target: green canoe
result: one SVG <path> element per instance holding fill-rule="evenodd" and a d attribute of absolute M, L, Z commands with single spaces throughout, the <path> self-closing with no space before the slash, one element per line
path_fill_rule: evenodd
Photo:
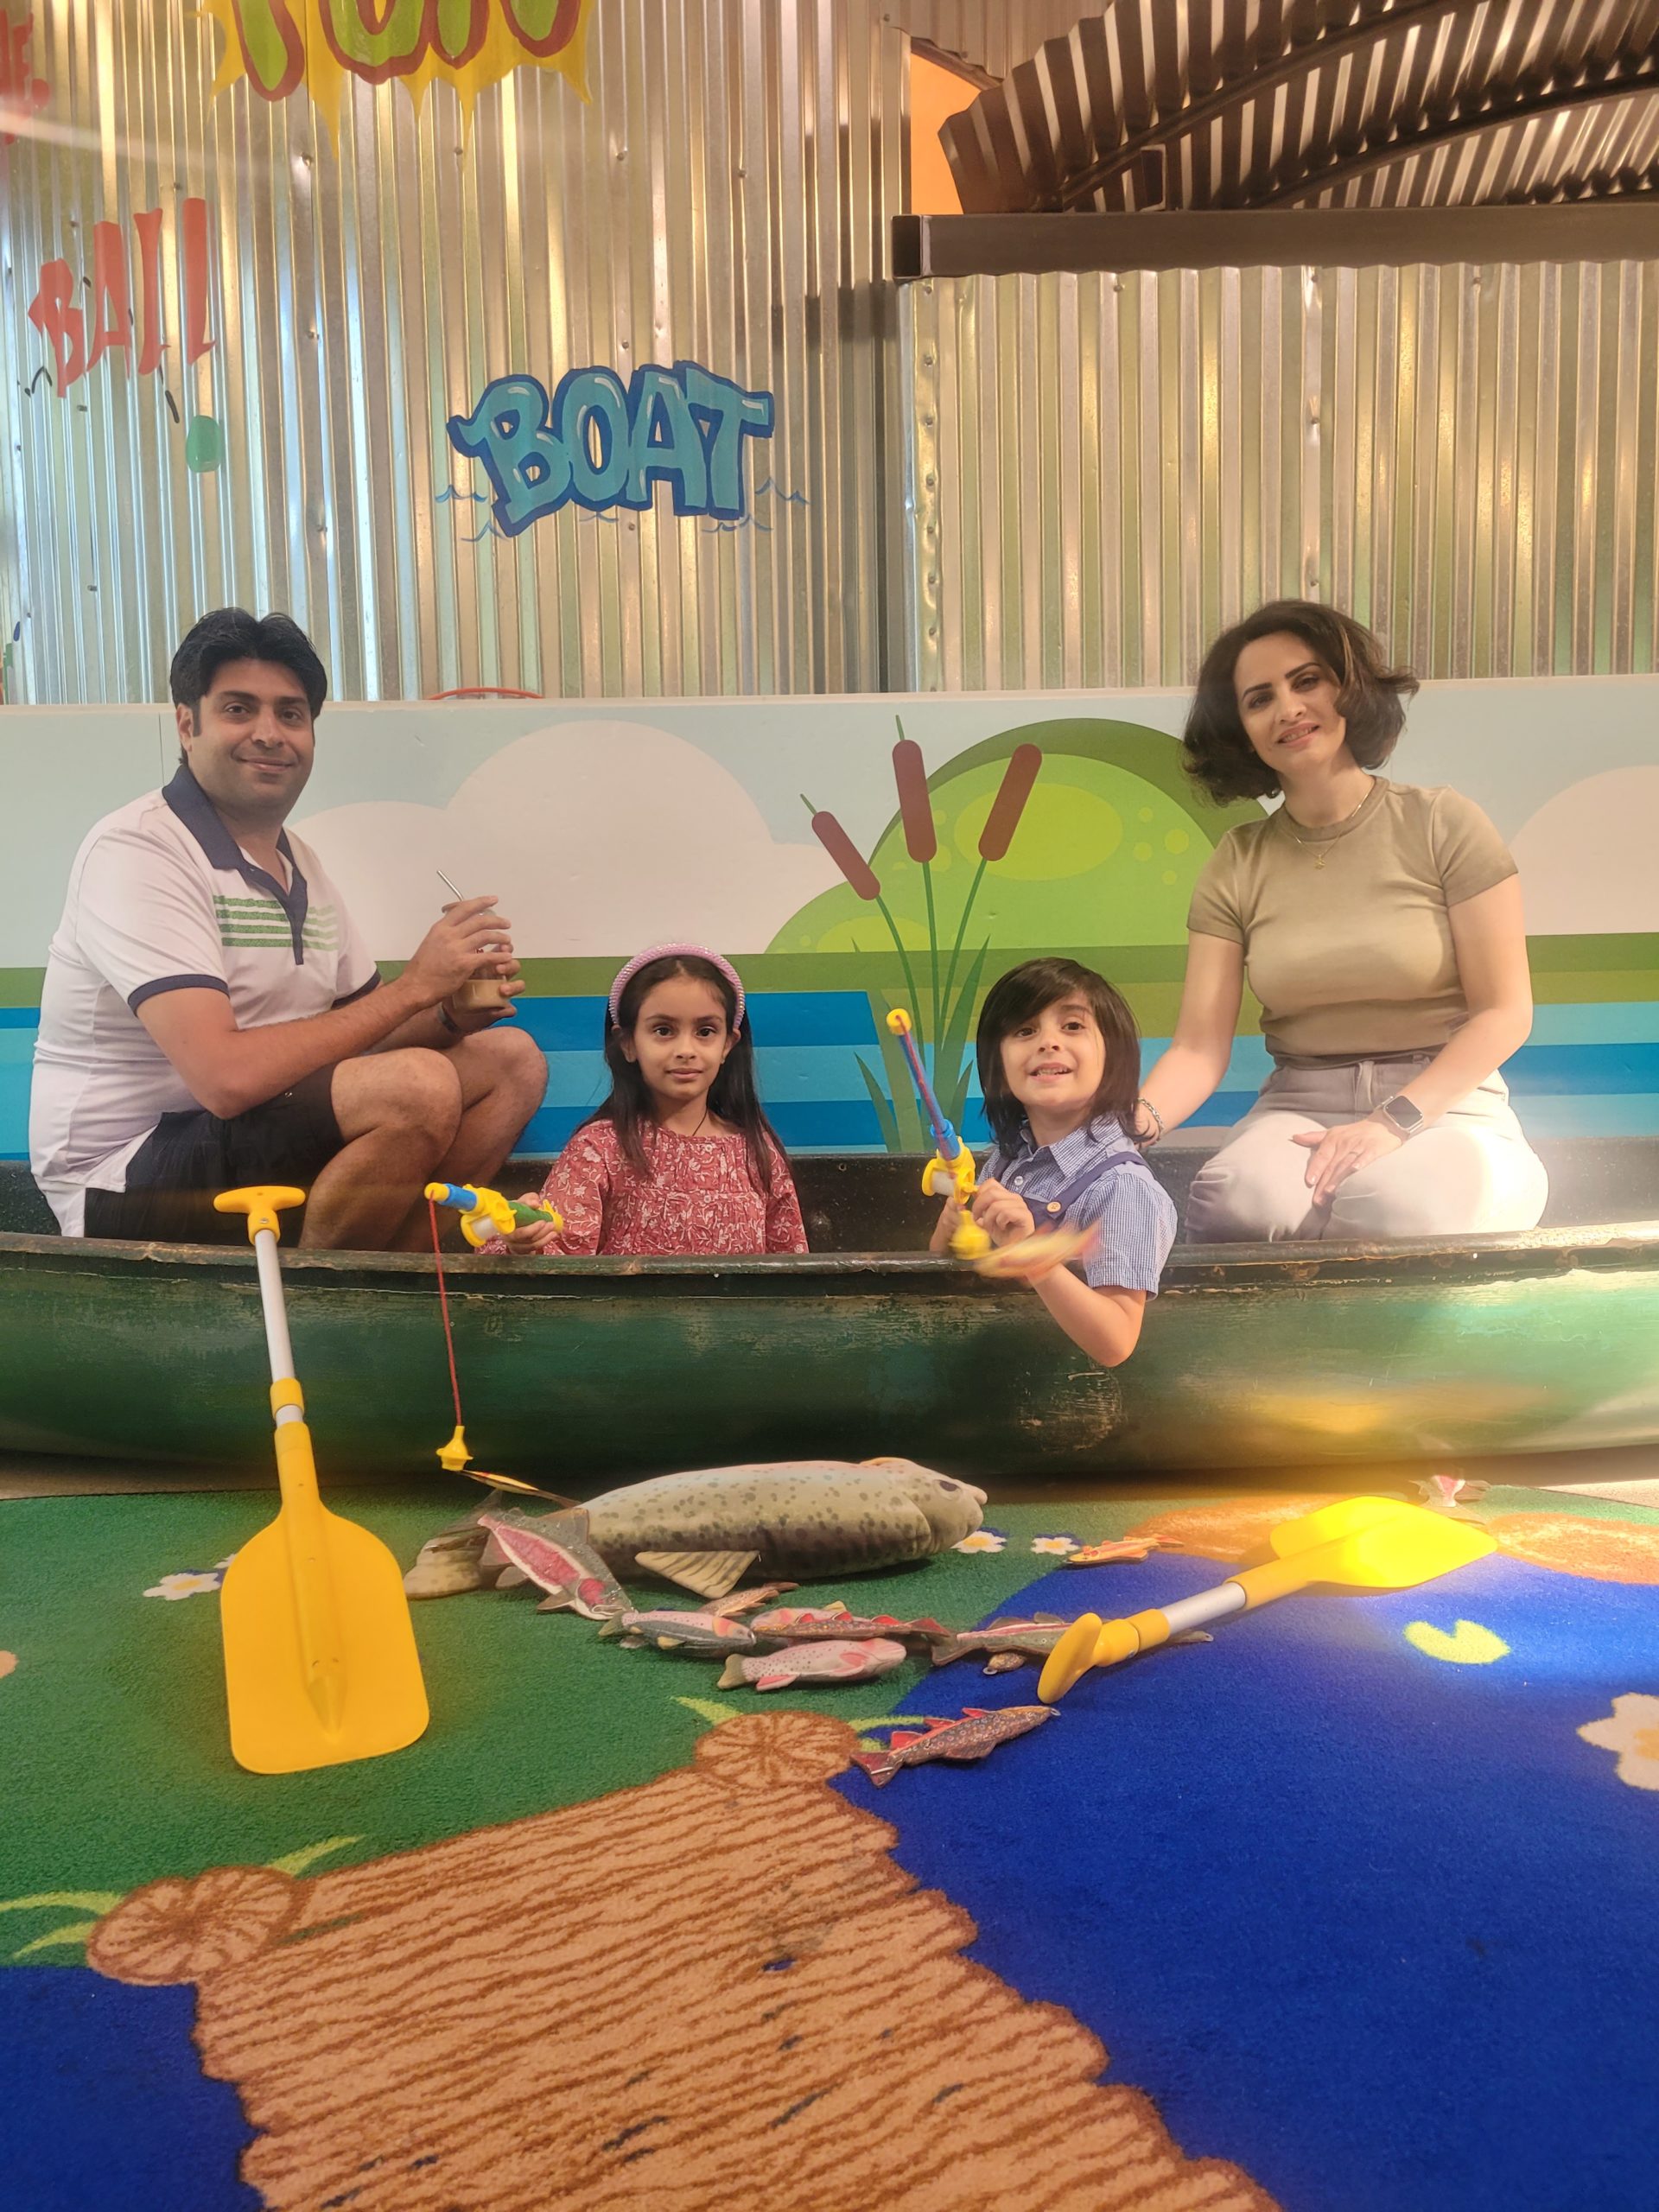
<path fill-rule="evenodd" d="M 1542 1145 L 1553 1180 L 1552 1221 L 1533 1233 L 1391 1245 L 1177 1246 L 1134 1359 L 1109 1373 L 1074 1351 L 1027 1289 L 993 1283 L 918 1252 L 931 1210 L 915 1191 L 919 1161 L 861 1156 L 803 1158 L 796 1165 L 814 1252 L 809 1257 L 726 1261 L 511 1261 L 461 1256 L 448 1269 L 469 1438 L 481 1465 L 567 1489 L 673 1468 L 767 1457 L 906 1455 L 970 1478 L 1407 1460 L 1637 1443 L 1659 1440 L 1659 1141 L 1621 1139 Z M 265 1354 L 250 1249 L 123 1244 L 39 1234 L 40 1201 L 25 1173 L 0 1172 L 0 1449 L 254 1469 L 270 1464 Z M 432 1261 L 402 1255 L 287 1254 L 284 1267 L 295 1350 L 324 1470 L 339 1479 L 429 1472 L 453 1422 Z M 1201 1154 L 1173 1149 L 1154 1158 L 1179 1198 Z M 504 1179 L 529 1188 L 540 1166 L 524 1162 Z"/>

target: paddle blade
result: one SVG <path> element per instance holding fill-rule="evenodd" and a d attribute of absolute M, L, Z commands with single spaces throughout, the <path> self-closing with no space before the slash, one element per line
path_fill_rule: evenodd
<path fill-rule="evenodd" d="M 1332 1503 L 1302 1516 L 1276 1523 L 1267 1539 L 1274 1553 L 1281 1559 L 1354 1535 L 1423 1510 L 1398 1500 L 1371 1497 L 1359 1497 Z"/>
<path fill-rule="evenodd" d="M 1404 1589 L 1435 1578 L 1488 1554 L 1496 1548 L 1495 1540 L 1480 1526 L 1408 1506 L 1404 1517 L 1376 1523 L 1333 1547 L 1330 1554 L 1304 1554 L 1300 1563 L 1311 1567 L 1316 1555 L 1322 1563 L 1313 1570 L 1318 1580 L 1357 1587 Z"/>
<path fill-rule="evenodd" d="M 221 1588 L 221 1620 L 232 1755 L 253 1773 L 286 1773 L 382 1755 L 413 1743 L 428 1726 L 429 1709 L 400 1567 L 389 1548 L 370 1532 L 319 1506 L 302 1517 L 287 1510 L 238 1552 Z"/>

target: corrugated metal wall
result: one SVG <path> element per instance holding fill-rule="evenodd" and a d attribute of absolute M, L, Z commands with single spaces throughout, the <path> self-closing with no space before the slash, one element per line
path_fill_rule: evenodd
<path fill-rule="evenodd" d="M 1659 275 L 1654 265 L 988 278 L 895 289 L 885 282 L 889 217 L 903 204 L 906 35 L 925 37 L 999 73 L 1071 22 L 1068 0 L 603 0 L 593 16 L 587 105 L 555 74 L 524 67 L 479 98 L 467 128 L 454 92 L 348 84 L 336 138 L 302 92 L 273 106 L 241 82 L 210 96 L 222 35 L 209 18 L 139 0 L 0 0 L 14 23 L 33 5 L 33 71 L 50 89 L 44 137 L 0 153 L 0 639 L 21 624 L 10 696 L 54 702 L 159 696 L 173 641 L 200 609 L 229 600 L 289 607 L 319 638 L 340 696 L 376 698 L 493 683 L 556 696 L 1185 683 L 1216 624 L 1274 591 L 1313 590 L 1355 607 L 1429 675 L 1652 667 Z M 654 511 L 594 520 L 571 506 L 510 541 L 477 532 L 485 510 L 439 494 L 482 481 L 442 431 L 495 374 L 684 358 L 776 394 L 777 428 L 749 469 L 808 505 L 763 494 L 741 528 Z M 60 398 L 36 375 L 50 353 L 25 315 L 47 259 L 90 272 L 92 225 L 160 208 L 170 349 L 159 378 L 103 361 Z M 194 194 L 209 204 L 214 347 L 187 368 L 178 318 L 181 207 Z M 224 466 L 198 475 L 184 464 L 183 423 L 200 410 L 225 426 Z"/>
<path fill-rule="evenodd" d="M 1652 671 L 1656 624 L 1655 510 L 1659 487 L 1659 264 L 1240 270 L 933 280 L 906 289 L 902 332 L 916 427 L 912 682 L 922 690 L 1186 684 L 1217 628 L 1274 594 L 1319 596 L 1352 609 L 1426 677 Z"/>
<path fill-rule="evenodd" d="M 467 683 L 585 695 L 876 688 L 889 683 L 905 556 L 894 296 L 879 279 L 904 178 L 904 11 L 860 0 L 601 0 L 588 41 L 588 105 L 554 73 L 523 67 L 478 99 L 469 129 L 450 86 L 435 86 L 418 111 L 399 85 L 348 84 L 336 140 L 302 92 L 272 105 L 242 82 L 209 97 L 223 35 L 208 18 L 151 0 L 35 0 L 34 72 L 52 87 L 43 119 L 86 143 L 25 139 L 4 156 L 0 365 L 6 446 L 0 493 L 17 522 L 0 555 L 0 623 L 29 611 L 12 691 L 47 701 L 159 696 L 172 640 L 200 609 L 229 600 L 287 607 L 315 632 L 343 696 L 421 696 Z M 569 507 L 513 539 L 466 543 L 485 511 L 436 494 L 476 474 L 449 449 L 441 425 L 499 373 L 522 369 L 552 386 L 567 366 L 686 359 L 777 396 L 775 435 L 750 448 L 751 473 L 810 503 L 760 497 L 752 524 L 732 529 L 668 511 L 594 521 Z M 60 400 L 32 376 L 50 354 L 25 315 L 46 259 L 90 270 L 92 224 L 162 207 L 171 348 L 162 379 L 101 362 Z M 216 348 L 185 373 L 177 338 L 176 209 L 193 193 L 211 205 Z M 224 423 L 227 458 L 215 474 L 189 473 L 162 379 L 187 418 L 198 408 Z"/>

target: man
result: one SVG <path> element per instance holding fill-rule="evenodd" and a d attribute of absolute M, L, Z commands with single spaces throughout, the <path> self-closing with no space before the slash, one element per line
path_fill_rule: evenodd
<path fill-rule="evenodd" d="M 96 823 L 78 853 L 46 974 L 30 1106 L 31 1164 L 66 1235 L 217 1242 L 246 1229 L 211 1209 L 214 1192 L 257 1182 L 297 1184 L 310 1192 L 301 1243 L 316 1248 L 410 1249 L 423 1239 L 427 1179 L 491 1180 L 545 1092 L 546 1061 L 531 1039 L 455 1001 L 475 972 L 496 973 L 509 996 L 522 989 L 505 921 L 483 895 L 447 907 L 397 980 L 385 983 L 316 855 L 283 827 L 308 780 L 327 676 L 307 637 L 289 617 L 231 608 L 206 615 L 181 643 L 169 671 L 182 757 L 171 782 Z"/>

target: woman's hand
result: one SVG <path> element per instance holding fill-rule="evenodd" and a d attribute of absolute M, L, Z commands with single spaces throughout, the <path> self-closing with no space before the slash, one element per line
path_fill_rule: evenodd
<path fill-rule="evenodd" d="M 1035 1234 L 1035 1224 L 1029 1208 L 1021 1198 L 993 1179 L 979 1185 L 972 1205 L 973 1217 L 998 1248 L 1014 1243 Z"/>
<path fill-rule="evenodd" d="M 1398 1149 L 1405 1141 L 1402 1135 L 1380 1120 L 1366 1119 L 1334 1127 L 1323 1133 L 1298 1133 L 1292 1141 L 1313 1150 L 1306 1177 L 1315 1206 L 1328 1205 L 1341 1184 L 1354 1173 Z"/>

